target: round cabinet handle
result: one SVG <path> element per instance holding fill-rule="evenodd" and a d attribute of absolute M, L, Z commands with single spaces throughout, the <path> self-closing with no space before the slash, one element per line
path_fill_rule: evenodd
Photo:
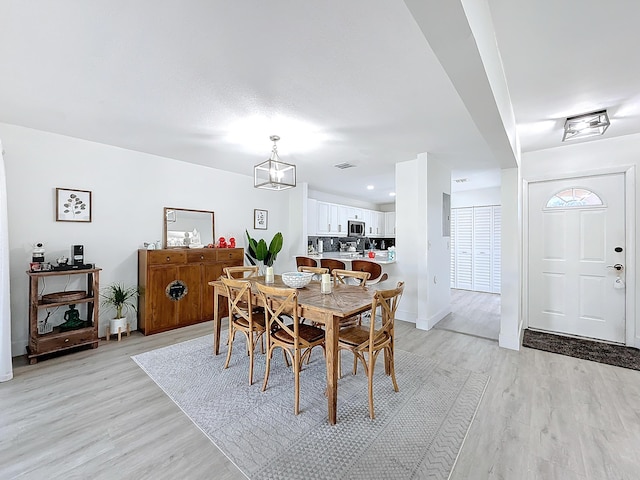
<path fill-rule="evenodd" d="M 200 258 L 202 261 L 204 259 L 204 255 L 201 255 Z"/>
<path fill-rule="evenodd" d="M 69 342 L 69 338 L 66 338 L 64 341 L 65 343 Z"/>
<path fill-rule="evenodd" d="M 166 258 L 167 263 L 168 262 L 170 261 L 170 257 L 168 255 Z"/>

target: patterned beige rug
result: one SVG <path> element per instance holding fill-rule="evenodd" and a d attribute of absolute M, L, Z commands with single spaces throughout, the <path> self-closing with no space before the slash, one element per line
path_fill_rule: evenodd
<path fill-rule="evenodd" d="M 311 362 L 301 373 L 301 413 L 296 417 L 293 412 L 293 377 L 279 352 L 275 353 L 267 391 L 260 392 L 264 369 L 264 355 L 257 355 L 254 374 L 258 381 L 248 386 L 248 358 L 244 353 L 243 335 L 237 335 L 230 368 L 223 370 L 226 348 L 217 356 L 212 355 L 212 336 L 206 336 L 131 357 L 238 468 L 250 479 L 367 479 L 378 478 L 401 479 L 448 479 L 488 382 L 488 376 L 436 363 L 428 358 L 396 350 L 396 371 L 400 392 L 394 392 L 390 378 L 385 376 L 382 359 L 378 359 L 374 384 L 375 420 L 368 419 L 367 380 L 360 367 L 356 377 L 347 372 L 353 360 L 343 351 L 344 377 L 339 381 L 338 424 L 334 426 L 327 424 L 327 403 L 324 394 L 326 371 L 321 349 L 314 351 Z"/>

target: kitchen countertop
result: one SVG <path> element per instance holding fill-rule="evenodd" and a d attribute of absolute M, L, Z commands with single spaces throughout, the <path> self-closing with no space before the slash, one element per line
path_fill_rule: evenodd
<path fill-rule="evenodd" d="M 389 265 L 397 262 L 394 260 L 389 262 L 386 251 L 373 251 L 377 254 L 375 258 L 370 258 L 367 256 L 363 257 L 361 253 L 357 252 L 324 252 L 321 254 L 303 254 L 297 256 L 306 256 L 317 260 L 325 258 L 337 259 L 349 263 L 353 260 L 358 259 L 362 259 L 374 262 L 383 265 Z"/>

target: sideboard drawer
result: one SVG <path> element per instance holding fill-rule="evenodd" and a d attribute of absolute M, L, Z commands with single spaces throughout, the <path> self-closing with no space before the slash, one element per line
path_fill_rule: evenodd
<path fill-rule="evenodd" d="M 165 250 L 152 251 L 154 250 L 148 251 L 147 256 L 147 260 L 149 265 L 169 265 L 184 264 L 187 260 L 187 256 L 185 251 L 177 250 L 171 250 L 163 249 Z"/>
<path fill-rule="evenodd" d="M 235 249 L 216 249 L 217 256 L 217 260 L 222 262 L 223 261 L 235 261 L 244 259 L 244 250 L 240 248 Z"/>
<path fill-rule="evenodd" d="M 210 262 L 217 262 L 217 254 L 216 249 L 208 248 L 203 248 L 201 249 L 191 249 L 186 252 L 187 256 L 187 260 L 189 263 Z"/>

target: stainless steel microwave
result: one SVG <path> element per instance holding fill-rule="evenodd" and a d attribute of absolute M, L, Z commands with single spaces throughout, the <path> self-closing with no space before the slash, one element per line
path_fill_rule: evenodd
<path fill-rule="evenodd" d="M 348 236 L 359 237 L 365 235 L 365 222 L 361 221 L 354 221 L 348 220 Z"/>

